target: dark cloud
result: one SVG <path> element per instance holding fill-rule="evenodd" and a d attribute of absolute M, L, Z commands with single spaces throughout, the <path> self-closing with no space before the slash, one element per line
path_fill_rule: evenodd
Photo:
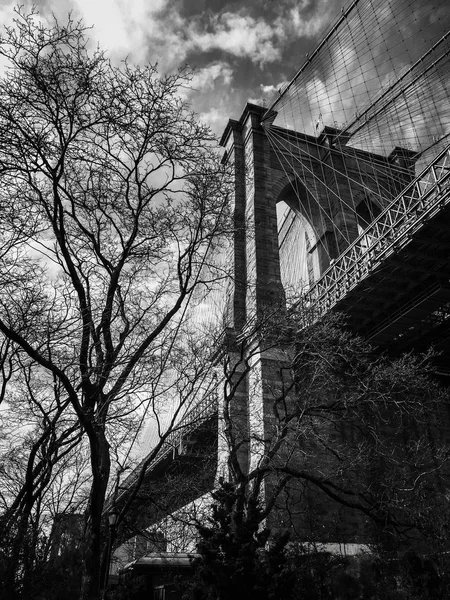
<path fill-rule="evenodd" d="M 140 63 L 157 62 L 162 70 L 171 71 L 180 65 L 188 63 L 197 69 L 196 91 L 192 96 L 197 111 L 205 115 L 219 134 L 229 118 L 239 116 L 247 99 L 268 102 L 282 82 L 290 80 L 317 45 L 326 31 L 339 15 L 343 7 L 349 4 L 349 0 L 249 0 L 244 3 L 238 0 L 127 0 L 38 0 L 37 6 L 45 15 L 55 11 L 59 17 L 71 9 L 89 25 L 96 24 L 93 35 L 111 54 L 114 60 L 129 56 L 130 60 Z M 436 0 L 434 9 L 429 11 L 429 2 L 413 1 L 413 10 L 417 16 L 416 35 L 433 37 L 447 17 L 449 9 L 447 3 Z M 405 0 L 380 1 L 379 6 L 395 6 Z M 387 39 L 400 33 L 385 31 Z"/>

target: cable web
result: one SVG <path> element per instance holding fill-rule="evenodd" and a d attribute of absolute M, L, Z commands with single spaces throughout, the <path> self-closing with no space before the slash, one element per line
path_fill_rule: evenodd
<path fill-rule="evenodd" d="M 418 0 L 401 0 L 389 1 L 357 0 L 341 13 L 340 17 L 289 83 L 283 86 L 267 111 L 263 123 L 272 148 L 292 185 L 292 193 L 279 230 L 283 280 L 286 287 L 307 288 L 360 235 L 360 244 L 370 244 L 370 239 L 364 238 L 364 231 L 378 215 L 450 142 L 450 6 L 437 0 L 426 4 Z"/>

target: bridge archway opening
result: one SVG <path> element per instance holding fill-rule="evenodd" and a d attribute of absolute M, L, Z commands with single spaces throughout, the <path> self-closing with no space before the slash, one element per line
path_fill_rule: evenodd
<path fill-rule="evenodd" d="M 378 204 L 373 200 L 370 197 L 366 196 L 357 204 L 356 209 L 358 232 L 360 234 L 378 217 L 381 212 L 381 209 Z"/>
<path fill-rule="evenodd" d="M 330 251 L 330 232 L 323 224 L 324 219 L 320 212 L 320 208 L 302 183 L 296 178 L 286 184 L 276 198 L 277 210 L 278 238 L 280 257 L 280 267 L 282 283 L 288 297 L 295 296 L 307 291 L 321 276 L 328 267 L 333 257 Z"/>
<path fill-rule="evenodd" d="M 367 250 L 373 242 L 374 240 L 370 233 L 364 233 L 373 221 L 378 217 L 381 212 L 381 209 L 378 204 L 366 195 L 357 205 L 355 211 L 358 235 L 360 238 L 359 244 L 363 250 Z"/>

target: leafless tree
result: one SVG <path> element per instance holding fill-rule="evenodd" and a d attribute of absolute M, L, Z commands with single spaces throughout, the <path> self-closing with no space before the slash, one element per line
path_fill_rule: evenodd
<path fill-rule="evenodd" d="M 211 597 L 228 597 L 245 584 L 234 579 L 236 572 L 246 572 L 246 584 L 251 585 L 248 564 L 261 560 L 270 532 L 289 532 L 291 539 L 310 543 L 312 547 L 326 547 L 327 542 L 359 542 L 365 546 L 383 541 L 390 547 L 421 547 L 424 552 L 437 551 L 437 537 L 429 525 L 434 505 L 441 511 L 448 483 L 450 450 L 445 434 L 448 421 L 448 391 L 433 379 L 433 354 L 392 356 L 382 352 L 345 328 L 345 319 L 332 314 L 318 320 L 301 302 L 290 310 L 268 306 L 237 339 L 232 330 L 222 341 L 222 353 L 216 353 L 214 366 L 218 408 L 218 447 L 210 448 L 210 464 L 197 460 L 202 466 L 193 475 L 188 469 L 176 471 L 177 461 L 158 479 L 149 479 L 140 491 L 139 508 L 128 534 L 163 532 L 171 548 L 190 549 L 199 531 L 208 570 L 199 587 L 213 581 Z M 219 591 L 216 583 L 227 581 L 231 587 Z M 182 498 L 198 498 L 182 508 Z M 208 489 L 201 481 L 209 468 Z M 211 458 L 218 449 L 217 461 Z M 204 492 L 213 489 L 212 497 Z"/>
<path fill-rule="evenodd" d="M 36 14 L 25 14 L 19 7 L 13 27 L 7 28 L 0 44 L 0 54 L 7 67 L 0 81 L 0 234 L 1 238 L 0 295 L 0 328 L 5 344 L 13 347 L 15 361 L 28 370 L 28 394 L 45 394 L 58 404 L 51 415 L 40 415 L 47 424 L 41 431 L 48 441 L 37 441 L 40 450 L 51 440 L 60 449 L 78 436 L 87 440 L 90 464 L 90 485 L 84 541 L 84 580 L 82 598 L 93 599 L 99 595 L 102 540 L 102 516 L 111 470 L 111 447 L 123 424 L 149 410 L 156 417 L 169 408 L 161 405 L 162 388 L 172 385 L 165 374 L 181 370 L 188 364 L 184 317 L 199 286 L 206 290 L 225 275 L 211 260 L 229 231 L 228 180 L 214 149 L 215 141 L 208 127 L 199 123 L 180 95 L 191 79 L 185 68 L 172 75 L 159 75 L 155 66 L 133 67 L 126 62 L 115 67 L 99 49 L 90 52 L 86 28 L 69 18 L 66 24 L 41 25 Z M 187 407 L 179 404 L 172 412 L 175 420 Z M 12 409 L 17 400 L 14 394 L 7 400 Z M 0 365 L 7 375 L 9 358 Z M 28 477 L 36 478 L 34 461 Z"/>
<path fill-rule="evenodd" d="M 53 522 L 66 514 L 81 514 L 85 508 L 88 495 L 88 457 L 79 426 L 71 413 L 63 415 L 68 403 L 59 403 L 57 392 L 52 399 L 47 396 L 48 389 L 35 383 L 30 388 L 30 369 L 23 365 L 22 383 L 16 371 L 14 379 L 14 388 L 7 394 L 9 405 L 2 413 L 2 438 L 0 444 L 1 467 L 0 472 L 0 584 L 6 597 L 32 597 L 41 597 L 43 592 L 52 597 L 48 577 L 54 539 Z M 56 579 L 62 573 L 55 569 Z"/>
<path fill-rule="evenodd" d="M 277 527 L 297 528 L 302 538 L 328 542 L 337 535 L 370 540 L 371 534 L 363 524 L 373 524 L 390 535 L 415 538 L 418 529 L 425 533 L 417 501 L 426 489 L 439 493 L 446 489 L 450 451 L 443 424 L 448 422 L 448 390 L 432 379 L 432 354 L 392 356 L 382 353 L 358 336 L 346 330 L 342 317 L 330 315 L 317 321 L 300 304 L 290 312 L 275 310 L 263 316 L 245 340 L 233 343 L 223 359 L 221 403 L 219 415 L 223 425 L 220 434 L 224 449 L 222 471 L 224 480 L 231 482 L 236 492 L 236 519 L 243 519 L 248 506 L 260 504 L 260 523 L 267 520 Z M 343 522 L 333 532 L 329 528 L 333 507 L 343 507 L 361 516 L 359 525 L 349 534 L 342 531 Z M 312 520 L 306 513 L 321 502 L 325 507 L 323 516 L 316 515 L 316 532 L 305 525 Z M 247 393 L 248 405 L 243 407 L 241 393 Z M 262 366 L 262 376 L 251 375 Z"/>
<path fill-rule="evenodd" d="M 212 461 L 210 467 L 217 470 L 212 497 L 205 496 L 171 515 L 170 519 L 161 518 L 167 493 L 158 495 L 157 485 L 147 486 L 147 505 L 153 529 L 165 530 L 168 542 L 186 538 L 186 531 L 200 533 L 206 578 L 199 581 L 204 593 L 210 582 L 212 597 L 227 597 L 241 586 L 233 574 L 246 572 L 246 585 L 252 586 L 248 564 L 261 561 L 270 531 L 289 532 L 294 539 L 320 546 L 329 542 L 358 541 L 365 545 L 386 541 L 390 547 L 421 544 L 424 551 L 436 550 L 436 538 L 430 530 L 431 505 L 442 507 L 442 499 L 448 484 L 450 451 L 443 424 L 447 423 L 448 391 L 433 380 L 433 354 L 390 356 L 372 347 L 360 337 L 346 330 L 343 318 L 333 315 L 317 320 L 301 304 L 291 310 L 268 307 L 237 340 L 231 331 L 215 364 L 218 401 L 218 464 Z M 186 494 L 183 490 L 196 485 L 196 477 L 181 473 L 179 480 L 171 477 L 172 494 Z M 217 587 L 219 580 L 226 586 L 222 590 Z M 205 488 L 199 485 L 199 493 L 204 494 Z"/>

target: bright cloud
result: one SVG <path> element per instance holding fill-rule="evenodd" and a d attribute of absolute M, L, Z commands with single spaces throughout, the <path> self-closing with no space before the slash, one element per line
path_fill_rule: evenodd
<path fill-rule="evenodd" d="M 309 37 L 313 37 L 321 33 L 329 21 L 329 4 L 326 0 L 322 0 L 316 3 L 316 11 L 305 18 L 304 10 L 309 3 L 300 3 L 290 8 L 287 15 L 279 18 L 276 23 L 277 27 L 282 29 L 290 38 Z"/>
<path fill-rule="evenodd" d="M 285 44 L 300 37 L 309 37 L 317 34 L 329 18 L 328 0 L 319 0 L 313 12 L 309 0 L 281 2 L 271 19 L 267 13 L 263 14 L 256 4 L 235 12 L 226 9 L 226 1 L 223 13 L 182 15 L 181 4 L 166 0 L 80 0 L 40 0 L 35 4 L 45 18 L 53 12 L 62 20 L 71 9 L 76 18 L 81 18 L 87 26 L 94 26 L 92 34 L 96 41 L 115 58 L 127 56 L 134 62 L 158 62 L 163 70 L 170 70 L 182 63 L 190 60 L 190 55 L 218 51 L 240 58 L 250 59 L 255 65 L 262 66 L 281 60 Z M 11 14 L 15 2 L 11 2 L 0 11 Z"/>
<path fill-rule="evenodd" d="M 197 69 L 191 83 L 192 88 L 197 91 L 212 91 L 218 83 L 229 86 L 231 83 L 233 76 L 233 71 L 228 63 L 221 61 L 216 61 L 203 68 Z"/>
<path fill-rule="evenodd" d="M 275 30 L 261 18 L 257 19 L 229 12 L 215 17 L 211 23 L 213 31 L 200 31 L 198 26 L 191 27 L 189 34 L 191 47 L 205 51 L 219 49 L 230 54 L 240 57 L 247 57 L 256 63 L 262 64 L 268 62 L 272 62 L 281 58 L 281 49 L 275 45 L 276 37 Z"/>
<path fill-rule="evenodd" d="M 267 105 L 267 102 L 272 100 L 279 92 L 280 88 L 285 85 L 286 81 L 282 81 L 278 84 L 268 85 L 260 84 L 260 95 L 253 97 L 248 100 L 251 103 L 262 105 Z"/>
<path fill-rule="evenodd" d="M 103 49 L 107 50 L 112 58 L 123 58 L 127 55 L 132 62 L 145 63 L 147 51 L 147 24 L 155 22 L 155 15 L 165 4 L 167 0 L 152 0 L 150 4 L 144 0 L 134 0 L 130 1 L 120 0 L 66 0 L 72 3 L 75 13 L 80 16 L 86 25 L 93 25 L 93 35 Z"/>
<path fill-rule="evenodd" d="M 195 108 L 217 132 L 223 127 L 227 117 L 239 111 L 248 96 L 259 96 L 258 102 L 269 100 L 280 87 L 273 83 L 288 75 L 292 69 L 293 54 L 286 57 L 286 50 L 299 40 L 317 35 L 336 10 L 335 0 L 281 0 L 271 3 L 249 0 L 237 9 L 236 3 L 223 0 L 216 12 L 208 2 L 204 11 L 199 10 L 202 3 L 174 0 L 34 0 L 44 22 L 50 23 L 52 12 L 62 23 L 71 10 L 75 20 L 81 18 L 86 26 L 94 26 L 90 34 L 93 43 L 106 50 L 114 62 L 126 57 L 134 64 L 158 63 L 159 72 L 172 72 L 186 63 L 197 68 L 192 84 L 198 95 L 186 93 L 186 97 L 193 101 Z M 0 1 L 0 17 L 5 24 L 10 20 L 16 0 L 8 1 L 4 4 Z M 296 45 L 299 63 L 305 54 Z M 22 0 L 29 9 L 33 0 Z M 258 85 L 262 79 L 266 84 Z"/>
<path fill-rule="evenodd" d="M 212 108 L 208 111 L 199 114 L 199 119 L 204 123 L 210 126 L 210 127 L 218 136 L 223 129 L 224 113 L 223 109 L 217 108 Z"/>
<path fill-rule="evenodd" d="M 116 48 L 127 49 L 129 37 L 127 29 L 128 21 L 133 19 L 125 18 L 119 2 L 110 2 L 107 0 L 74 0 L 74 7 L 77 13 L 81 14 L 84 22 L 89 25 L 93 24 L 95 28 L 95 35 L 101 39 L 102 44 L 107 50 L 118 49 Z"/>
<path fill-rule="evenodd" d="M 260 84 L 260 88 L 263 95 L 266 96 L 271 96 L 273 95 L 281 89 L 286 83 L 284 80 L 279 83 L 274 85 L 268 85 Z"/>

